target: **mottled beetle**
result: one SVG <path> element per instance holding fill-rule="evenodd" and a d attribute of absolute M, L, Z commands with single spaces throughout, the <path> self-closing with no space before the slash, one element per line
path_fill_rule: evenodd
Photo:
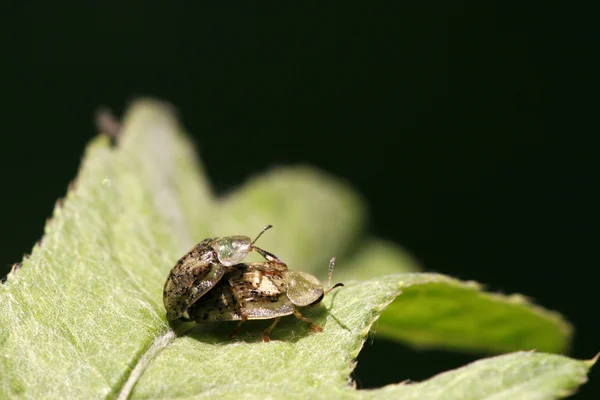
<path fill-rule="evenodd" d="M 344 284 L 339 283 L 331 287 L 331 276 L 335 259 L 330 260 L 329 271 L 329 284 L 326 292 L 316 277 L 303 272 L 289 271 L 286 264 L 274 255 L 253 245 L 256 241 L 271 225 L 267 225 L 253 242 L 246 236 L 234 236 L 204 240 L 179 260 L 169 275 L 164 287 L 164 300 L 168 320 L 182 319 L 199 322 L 210 321 L 239 321 L 238 325 L 230 337 L 234 337 L 239 331 L 245 321 L 251 319 L 274 319 L 273 323 L 263 332 L 263 341 L 270 341 L 269 334 L 282 316 L 293 314 L 309 324 L 312 330 L 318 332 L 323 330 L 303 317 L 298 308 L 319 303 L 329 291 Z M 249 263 L 240 263 L 251 250 L 255 250 L 265 258 L 267 262 Z"/>
<path fill-rule="evenodd" d="M 324 290 L 322 285 L 317 278 L 307 273 L 288 270 L 286 265 L 280 262 L 244 263 L 236 265 L 235 269 L 227 274 L 215 287 L 191 306 L 188 310 L 189 319 L 199 322 L 210 321 L 240 321 L 230 337 L 234 337 L 239 331 L 244 322 L 248 320 L 275 319 L 272 323 L 263 333 L 263 341 L 270 341 L 270 332 L 283 316 L 294 314 L 297 318 L 307 322 L 314 332 L 321 332 L 322 328 L 314 324 L 302 315 L 298 308 L 318 304 L 328 292 L 344 284 L 338 283 L 331 288 L 331 276 L 335 260 L 333 257 L 329 265 L 329 272 L 328 289 Z"/>
<path fill-rule="evenodd" d="M 199 243 L 181 258 L 177 262 L 170 272 L 164 286 L 163 298 L 168 320 L 175 320 L 182 317 L 186 317 L 188 308 L 218 283 L 226 272 L 234 270 L 236 265 L 244 259 L 250 251 L 255 250 L 270 262 L 283 264 L 277 257 L 253 245 L 262 234 L 272 226 L 267 224 L 253 241 L 247 236 L 231 236 L 219 238 L 208 238 Z"/>

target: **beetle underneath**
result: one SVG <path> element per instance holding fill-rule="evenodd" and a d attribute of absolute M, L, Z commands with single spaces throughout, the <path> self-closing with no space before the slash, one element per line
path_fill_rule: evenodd
<path fill-rule="evenodd" d="M 321 302 L 325 295 L 335 288 L 344 284 L 338 283 L 331 287 L 331 275 L 335 261 L 332 257 L 329 266 L 329 274 L 328 287 L 325 291 L 318 279 L 308 273 L 288 270 L 285 264 L 269 262 L 238 264 L 234 270 L 227 273 L 219 283 L 189 308 L 187 317 L 195 322 L 214 321 L 240 321 L 230 337 L 234 338 L 247 320 L 275 319 L 263 333 L 262 341 L 270 341 L 270 333 L 283 316 L 293 315 L 309 324 L 312 331 L 321 332 L 322 328 L 314 324 L 302 315 L 299 308 L 316 305 Z"/>

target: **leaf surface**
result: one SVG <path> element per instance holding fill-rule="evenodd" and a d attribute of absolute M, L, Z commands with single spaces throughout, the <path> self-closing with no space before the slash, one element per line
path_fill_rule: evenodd
<path fill-rule="evenodd" d="M 365 215 L 363 202 L 348 186 L 312 168 L 282 167 L 254 179 L 223 199 L 214 196 L 190 145 L 166 106 L 149 100 L 135 103 L 124 124 L 124 133 L 115 147 L 104 137 L 96 138 L 88 147 L 78 178 L 47 224 L 42 242 L 0 289 L 0 398 L 100 398 L 213 397 L 245 398 L 296 394 L 300 397 L 359 397 L 419 386 L 407 385 L 372 391 L 355 391 L 348 386 L 348 378 L 368 331 L 384 309 L 388 308 L 374 328 L 383 335 L 414 345 L 443 347 L 492 352 L 528 349 L 563 352 L 569 341 L 570 327 L 561 317 L 515 297 L 486 294 L 476 285 L 435 274 L 395 274 L 418 269 L 415 263 L 401 251 L 380 240 L 360 237 Z M 238 339 L 232 342 L 226 340 L 232 324 L 212 324 L 194 327 L 179 325 L 176 336 L 167 323 L 161 296 L 165 278 L 176 260 L 204 237 L 239 234 L 253 236 L 268 222 L 276 227 L 260 239 L 260 245 L 287 261 L 291 268 L 326 275 L 328 257 L 335 255 L 346 261 L 345 279 L 358 279 L 328 296 L 321 306 L 306 310 L 305 314 L 324 328 L 324 333 L 312 334 L 304 323 L 287 316 L 273 332 L 270 344 L 259 341 L 265 322 L 250 321 Z M 564 373 L 571 379 L 555 386 L 540 382 L 550 395 L 571 389 L 586 371 L 575 368 Z M 578 361 L 547 355 L 535 355 L 578 365 Z M 374 278 L 378 270 L 392 275 Z M 370 259 L 371 270 L 363 272 Z"/>

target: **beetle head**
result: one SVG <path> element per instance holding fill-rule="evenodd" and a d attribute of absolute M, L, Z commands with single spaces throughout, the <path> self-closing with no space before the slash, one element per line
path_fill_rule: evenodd
<path fill-rule="evenodd" d="M 255 239 L 253 240 L 246 236 L 231 236 L 220 238 L 216 238 L 211 241 L 210 245 L 216 253 L 218 259 L 221 264 L 225 266 L 232 266 L 241 262 L 254 247 L 252 246 L 256 241 L 264 232 L 272 227 L 272 225 L 266 225 L 261 231 Z M 255 248 L 264 255 L 272 255 L 263 250 Z"/>
<path fill-rule="evenodd" d="M 299 306 L 307 306 L 319 302 L 324 296 L 323 286 L 317 278 L 307 273 L 298 271 L 287 271 L 287 284 L 288 282 L 287 296 L 294 305 Z"/>
<path fill-rule="evenodd" d="M 215 252 L 220 263 L 225 266 L 232 266 L 241 262 L 246 256 L 252 248 L 252 240 L 246 236 L 227 236 L 229 237 L 216 238 L 211 242 L 211 246 Z"/>
<path fill-rule="evenodd" d="M 304 306 L 316 304 L 322 301 L 325 295 L 337 287 L 344 286 L 341 282 L 331 286 L 331 280 L 333 268 L 335 262 L 335 258 L 332 258 L 329 263 L 328 284 L 328 289 L 324 290 L 322 285 L 317 278 L 307 273 L 294 271 L 287 271 L 287 277 L 288 287 L 287 294 L 289 299 L 297 306 Z"/>

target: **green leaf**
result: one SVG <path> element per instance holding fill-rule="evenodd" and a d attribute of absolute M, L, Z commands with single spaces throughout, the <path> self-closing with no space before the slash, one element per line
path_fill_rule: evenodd
<path fill-rule="evenodd" d="M 408 274 L 401 277 L 400 285 L 403 289 L 403 293 L 386 310 L 379 322 L 377 332 L 386 337 L 403 340 L 419 347 L 440 347 L 488 352 L 503 352 L 532 349 L 548 352 L 567 352 L 573 328 L 558 314 L 533 305 L 524 297 L 520 295 L 506 296 L 482 292 L 480 285 L 474 282 L 463 282 L 436 274 Z"/>
<path fill-rule="evenodd" d="M 365 216 L 363 201 L 346 185 L 310 167 L 281 167 L 253 180 L 221 200 L 214 196 L 188 142 L 165 105 L 150 101 L 136 102 L 126 119 L 118 145 L 112 146 L 105 136 L 91 142 L 75 185 L 57 206 L 40 244 L 0 289 L 0 398 L 39 398 L 252 397 L 318 397 L 421 396 L 446 387 L 442 375 L 422 384 L 396 386 L 375 391 L 355 391 L 348 386 L 348 377 L 372 323 L 386 310 L 374 328 L 383 335 L 414 345 L 485 351 L 538 350 L 563 351 L 569 342 L 570 327 L 561 317 L 518 298 L 483 293 L 477 285 L 434 274 L 396 274 L 376 278 L 380 274 L 417 270 L 417 266 L 405 252 L 381 240 L 361 237 Z M 326 273 L 329 257 L 340 256 L 334 278 L 357 279 L 327 296 L 322 305 L 302 312 L 325 330 L 314 334 L 300 321 L 285 317 L 273 332 L 270 344 L 259 341 L 266 321 L 250 321 L 235 342 L 225 339 L 233 327 L 227 323 L 194 326 L 176 325 L 178 335 L 167 325 L 162 299 L 162 285 L 175 261 L 195 243 L 210 236 L 240 234 L 252 236 L 269 222 L 276 227 L 260 238 L 261 247 L 274 251 L 294 269 Z M 590 364 L 552 355 L 521 354 L 492 359 L 449 373 L 480 377 L 447 384 L 457 389 L 453 398 L 467 398 L 483 391 L 499 397 L 513 389 L 517 397 L 534 391 L 557 397 L 581 383 Z M 506 369 L 535 368 L 534 361 L 546 369 L 538 374 L 497 385 L 497 379 L 480 366 L 514 360 Z M 540 379 L 560 373 L 565 379 Z"/>
<path fill-rule="evenodd" d="M 575 391 L 577 387 L 587 381 L 587 373 L 597 360 L 584 361 L 574 360 L 563 356 L 525 352 L 519 352 L 477 361 L 459 369 L 441 374 L 421 383 L 390 385 L 378 390 L 366 391 L 364 398 L 380 399 L 384 398 L 399 399 L 439 400 L 446 399 L 473 399 L 516 400 L 520 399 L 533 400 L 553 399 L 567 396 Z"/>

